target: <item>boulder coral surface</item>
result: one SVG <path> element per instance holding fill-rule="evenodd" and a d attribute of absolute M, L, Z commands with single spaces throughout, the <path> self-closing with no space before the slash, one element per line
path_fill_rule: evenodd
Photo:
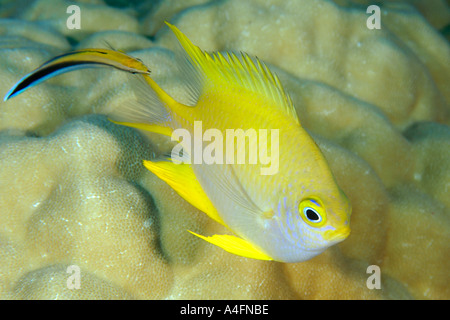
<path fill-rule="evenodd" d="M 24 75 L 54 56 L 77 48 L 111 46 L 142 59 L 151 69 L 153 78 L 176 99 L 182 101 L 187 98 L 175 64 L 176 39 L 162 23 L 167 20 L 176 25 L 197 45 L 208 51 L 244 51 L 265 61 L 278 75 L 294 101 L 301 123 L 310 132 L 327 158 L 339 184 L 352 202 L 351 234 L 347 240 L 306 262 L 294 264 L 260 261 L 234 256 L 189 234 L 187 229 L 203 234 L 224 233 L 224 228 L 188 204 L 163 182 L 143 167 L 142 160 L 155 158 L 171 149 L 170 141 L 154 134 L 149 135 L 109 122 L 105 116 L 109 109 L 133 97 L 133 85 L 123 73 L 106 70 L 77 71 L 54 78 L 0 105 L 0 299 L 430 299 L 450 299 L 450 45 L 442 31 L 450 23 L 448 3 L 437 0 L 415 7 L 419 1 L 379 1 L 381 29 L 368 29 L 367 1 L 260 0 L 196 1 L 144 1 L 134 7 L 123 7 L 123 2 L 37 0 L 24 7 L 17 1 L 4 1 L 0 10 L 0 93 L 2 97 Z M 81 14 L 81 29 L 68 29 L 66 8 L 77 4 Z M 72 282 L 70 269 L 79 271 L 79 290 Z M 374 288 L 378 269 L 381 283 L 379 289 Z"/>

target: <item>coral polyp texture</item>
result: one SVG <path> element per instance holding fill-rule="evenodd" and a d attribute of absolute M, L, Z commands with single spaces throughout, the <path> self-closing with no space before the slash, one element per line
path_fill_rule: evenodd
<path fill-rule="evenodd" d="M 2 98 L 20 78 L 50 58 L 73 49 L 111 46 L 141 59 L 150 68 L 153 79 L 177 100 L 186 101 L 188 95 L 180 79 L 175 56 L 179 44 L 163 22 L 167 20 L 179 27 L 196 45 L 208 51 L 244 51 L 266 62 L 278 76 L 292 98 L 301 122 L 323 151 L 339 184 L 352 203 L 351 233 L 348 239 L 306 262 L 291 264 L 254 260 L 232 255 L 193 236 L 187 230 L 203 234 L 226 233 L 226 229 L 186 202 L 167 185 L 142 166 L 142 159 L 152 160 L 170 151 L 173 144 L 164 137 L 113 124 L 105 116 L 111 108 L 133 98 L 133 81 L 123 73 L 106 69 L 77 71 L 54 78 L 0 104 L 0 299 L 450 299 L 450 46 L 445 33 L 450 21 L 449 7 L 445 1 L 427 1 L 425 6 L 416 1 L 378 1 L 382 29 L 369 29 L 366 23 L 371 14 L 366 12 L 369 1 L 258 0 L 246 1 L 145 1 L 125 9 L 122 2 L 37 0 L 25 8 L 13 1 L 2 3 L 0 26 L 0 93 Z M 68 29 L 66 8 L 77 4 L 81 15 L 81 29 Z M 78 271 L 79 290 L 76 283 L 70 270 Z"/>

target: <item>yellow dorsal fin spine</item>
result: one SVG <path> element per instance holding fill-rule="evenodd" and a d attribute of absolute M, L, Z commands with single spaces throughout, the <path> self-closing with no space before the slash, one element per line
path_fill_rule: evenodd
<path fill-rule="evenodd" d="M 199 74 L 208 79 L 202 83 L 214 86 L 221 87 L 227 84 L 228 82 L 235 86 L 239 86 L 257 94 L 263 95 L 273 101 L 275 106 L 277 107 L 299 124 L 295 109 L 290 98 L 285 92 L 277 76 L 273 74 L 265 64 L 256 58 L 252 58 L 246 54 L 241 52 L 239 57 L 232 53 L 223 54 L 219 53 L 208 54 L 195 45 L 176 27 L 167 22 L 166 23 L 174 33 L 190 59 L 192 64 Z"/>
<path fill-rule="evenodd" d="M 191 58 L 194 63 L 200 68 L 204 67 L 204 61 L 206 62 L 208 58 L 208 55 L 203 52 L 199 47 L 194 45 L 180 30 L 173 25 L 169 23 L 167 21 L 165 22 L 174 33 L 182 46 Z"/>

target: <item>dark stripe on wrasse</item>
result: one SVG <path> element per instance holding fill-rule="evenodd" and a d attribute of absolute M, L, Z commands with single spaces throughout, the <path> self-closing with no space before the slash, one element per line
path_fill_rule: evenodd
<path fill-rule="evenodd" d="M 77 65 L 79 69 L 86 68 L 97 65 L 102 66 L 110 66 L 120 70 L 124 70 L 128 71 L 133 74 L 142 73 L 137 71 L 135 72 L 120 67 L 110 63 L 95 61 L 85 61 L 81 60 L 71 61 L 66 61 L 54 64 L 51 63 L 56 59 L 59 59 L 64 56 L 74 54 L 72 53 L 68 53 L 57 57 L 44 64 L 41 68 L 34 71 L 26 76 L 13 87 L 9 93 L 5 96 L 4 101 L 5 101 L 17 95 L 28 88 L 38 84 L 43 81 L 53 76 L 52 74 L 56 75 L 72 71 L 71 69 L 77 69 Z M 103 52 L 99 51 L 98 53 L 107 54 Z"/>
<path fill-rule="evenodd" d="M 54 73 L 60 72 L 61 74 L 70 71 L 70 70 L 63 71 L 67 68 L 85 65 L 93 65 L 97 64 L 100 65 L 111 66 L 111 64 L 104 63 L 100 62 L 86 61 L 69 61 L 47 66 L 45 66 L 41 69 L 35 71 L 28 75 L 15 86 L 5 97 L 5 101 L 32 86 L 50 77 Z"/>

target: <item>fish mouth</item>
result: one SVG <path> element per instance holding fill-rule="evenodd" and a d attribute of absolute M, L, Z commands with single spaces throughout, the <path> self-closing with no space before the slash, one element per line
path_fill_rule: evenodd
<path fill-rule="evenodd" d="M 350 231 L 350 227 L 346 226 L 341 228 L 333 230 L 328 230 L 324 232 L 323 237 L 325 240 L 330 241 L 341 241 L 345 239 L 349 236 L 351 229 Z"/>

